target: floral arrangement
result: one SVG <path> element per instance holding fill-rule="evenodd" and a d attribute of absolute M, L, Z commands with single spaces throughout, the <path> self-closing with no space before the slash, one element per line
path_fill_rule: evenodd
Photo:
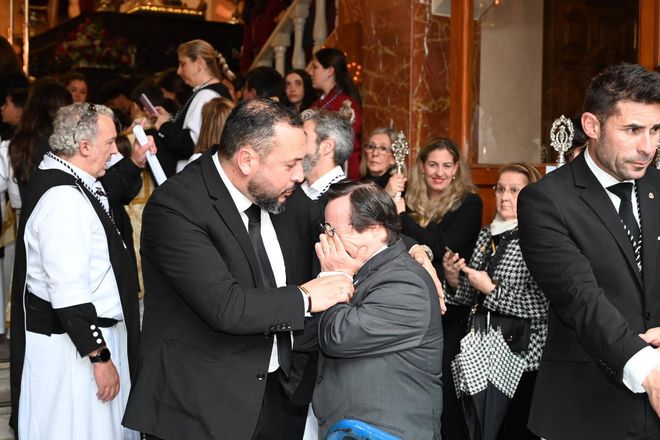
<path fill-rule="evenodd" d="M 64 41 L 55 48 L 55 58 L 58 64 L 66 68 L 89 67 L 124 68 L 134 66 L 137 49 L 134 45 L 129 43 L 128 39 L 105 29 L 97 19 L 86 18 L 77 28 L 67 35 Z"/>

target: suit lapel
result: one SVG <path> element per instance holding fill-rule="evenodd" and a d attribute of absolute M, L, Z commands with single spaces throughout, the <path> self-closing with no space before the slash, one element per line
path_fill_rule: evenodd
<path fill-rule="evenodd" d="M 651 184 L 649 175 L 652 170 L 648 170 L 644 178 L 638 180 L 638 191 L 637 195 L 640 209 L 641 222 L 642 228 L 642 259 L 644 287 L 645 298 L 648 302 L 653 294 L 654 279 L 656 270 L 659 234 L 660 230 L 658 223 L 660 216 L 658 211 L 659 207 L 656 198 L 660 195 L 657 188 Z"/>
<path fill-rule="evenodd" d="M 263 283 L 258 266 L 258 261 L 247 231 L 239 212 L 234 203 L 216 168 L 211 154 L 207 154 L 200 159 L 201 165 L 201 173 L 211 199 L 213 199 L 213 207 L 238 243 L 240 248 L 243 252 L 250 266 L 255 286 L 263 287 Z"/>
<path fill-rule="evenodd" d="M 609 197 L 604 189 L 590 170 L 582 154 L 572 162 L 572 166 L 574 179 L 576 186 L 584 188 L 584 191 L 579 195 L 582 199 L 593 211 L 600 219 L 616 241 L 628 264 L 635 274 L 641 288 L 642 280 L 635 260 L 635 256 L 632 244 L 625 231 L 622 225 L 621 220 Z"/>

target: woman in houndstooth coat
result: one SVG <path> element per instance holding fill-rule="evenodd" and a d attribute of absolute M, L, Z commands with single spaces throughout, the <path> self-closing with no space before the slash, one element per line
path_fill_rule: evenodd
<path fill-rule="evenodd" d="M 529 164 L 514 163 L 502 167 L 495 190 L 497 211 L 493 222 L 480 231 L 469 265 L 459 254 L 448 252 L 443 257 L 446 292 L 457 303 L 471 306 L 478 303 L 487 310 L 501 314 L 530 320 L 531 334 L 529 345 L 518 354 L 526 361 L 525 372 L 521 378 L 499 433 L 498 439 L 538 439 L 526 427 L 533 388 L 547 333 L 547 318 L 548 302 L 531 275 L 524 261 L 519 244 L 516 207 L 517 197 L 522 188 L 540 178 L 538 171 Z"/>

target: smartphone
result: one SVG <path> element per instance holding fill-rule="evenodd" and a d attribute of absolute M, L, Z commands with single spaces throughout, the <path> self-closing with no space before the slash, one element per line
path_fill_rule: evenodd
<path fill-rule="evenodd" d="M 159 115 L 158 114 L 157 110 L 153 104 L 146 95 L 146 94 L 142 93 L 139 98 L 140 101 L 145 109 L 151 114 L 155 116 Z"/>

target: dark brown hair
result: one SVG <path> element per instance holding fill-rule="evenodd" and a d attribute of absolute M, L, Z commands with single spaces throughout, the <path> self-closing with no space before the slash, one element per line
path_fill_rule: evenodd
<path fill-rule="evenodd" d="M 383 225 L 387 232 L 387 244 L 392 245 L 397 241 L 401 227 L 395 204 L 393 199 L 389 194 L 372 182 L 344 181 L 331 186 L 328 192 L 328 202 L 348 194 L 351 208 L 350 219 L 352 226 L 357 232 L 361 232 L 370 226 Z"/>

